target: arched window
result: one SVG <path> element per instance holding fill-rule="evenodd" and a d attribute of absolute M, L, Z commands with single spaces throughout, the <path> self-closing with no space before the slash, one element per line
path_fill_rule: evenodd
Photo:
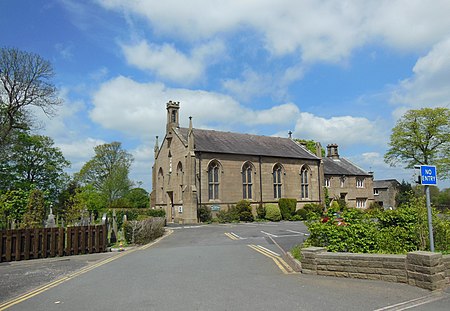
<path fill-rule="evenodd" d="M 161 167 L 158 172 L 157 183 L 157 189 L 156 187 L 157 195 L 157 200 L 160 200 L 158 201 L 163 202 L 164 196 L 164 177 L 163 170 Z"/>
<path fill-rule="evenodd" d="M 302 199 L 309 198 L 309 171 L 307 167 L 303 167 L 301 170 L 300 174 L 301 182 L 301 197 Z"/>
<path fill-rule="evenodd" d="M 183 170 L 182 163 L 180 162 L 178 162 L 176 174 L 177 174 L 178 192 L 178 198 L 181 203 L 182 200 L 183 180 Z"/>
<path fill-rule="evenodd" d="M 219 198 L 219 172 L 220 168 L 218 163 L 214 161 L 213 160 L 208 167 L 208 192 L 209 200 L 215 200 Z"/>
<path fill-rule="evenodd" d="M 282 197 L 282 168 L 280 164 L 278 164 L 274 166 L 273 171 L 273 184 L 274 194 L 274 198 L 278 198 L 278 199 Z"/>
<path fill-rule="evenodd" d="M 245 163 L 242 170 L 242 174 L 243 194 L 243 199 L 252 199 L 252 165 L 249 163 Z"/>

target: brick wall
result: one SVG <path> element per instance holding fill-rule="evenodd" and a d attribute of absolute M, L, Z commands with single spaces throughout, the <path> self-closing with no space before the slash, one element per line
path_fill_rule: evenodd
<path fill-rule="evenodd" d="M 445 276 L 449 277 L 450 271 L 450 255 L 446 256 L 441 256 L 443 254 L 418 251 L 409 253 L 405 255 L 373 254 L 335 253 L 326 252 L 326 248 L 314 247 L 310 247 L 302 250 L 302 272 L 308 274 L 376 280 L 404 283 L 431 290 L 442 289 L 446 284 Z"/>

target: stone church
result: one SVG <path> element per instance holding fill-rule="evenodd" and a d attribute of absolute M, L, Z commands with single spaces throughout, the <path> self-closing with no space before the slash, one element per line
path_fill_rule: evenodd
<path fill-rule="evenodd" d="M 194 128 L 190 117 L 188 128 L 180 128 L 179 123 L 180 103 L 169 101 L 166 106 L 167 112 L 166 134 L 159 146 L 157 137 L 154 152 L 154 162 L 152 180 L 151 207 L 165 209 L 167 222 L 186 223 L 197 223 L 197 206 L 208 205 L 214 211 L 226 209 L 240 200 L 245 199 L 251 202 L 254 210 L 259 204 L 277 203 L 279 198 L 296 198 L 298 209 L 309 203 L 324 203 L 324 162 L 321 155 L 321 146 L 317 143 L 317 153 L 313 154 L 302 145 L 289 138 L 272 137 L 201 129 Z M 367 174 L 366 178 L 371 179 L 370 174 Z"/>

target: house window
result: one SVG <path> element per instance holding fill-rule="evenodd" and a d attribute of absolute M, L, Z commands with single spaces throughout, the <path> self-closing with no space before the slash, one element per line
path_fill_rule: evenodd
<path fill-rule="evenodd" d="M 306 168 L 302 168 L 301 173 L 301 198 L 304 199 L 309 197 L 309 170 Z"/>
<path fill-rule="evenodd" d="M 209 200 L 215 200 L 219 198 L 219 167 L 218 163 L 214 162 L 212 162 L 209 167 L 208 170 L 208 186 Z"/>
<path fill-rule="evenodd" d="M 378 189 L 374 189 L 374 195 L 379 195 L 379 193 Z"/>
<path fill-rule="evenodd" d="M 281 165 L 278 164 L 277 166 L 276 164 L 273 170 L 273 184 L 274 194 L 274 198 L 281 198 L 282 192 L 282 178 L 281 180 L 282 170 Z"/>
<path fill-rule="evenodd" d="M 325 178 L 324 182 L 325 186 L 325 187 L 329 188 L 331 184 L 330 178 Z"/>
<path fill-rule="evenodd" d="M 246 199 L 252 199 L 252 167 L 250 163 L 246 163 L 243 168 L 242 173 L 243 194 L 243 198 Z"/>
<path fill-rule="evenodd" d="M 366 200 L 368 199 L 364 198 L 357 198 L 356 201 L 356 207 L 358 208 L 362 208 L 360 209 L 366 208 Z"/>
<path fill-rule="evenodd" d="M 345 185 L 345 180 L 346 178 L 345 177 L 341 177 L 340 182 L 340 186 L 342 189 Z"/>
<path fill-rule="evenodd" d="M 364 178 L 357 178 L 356 181 L 356 187 L 359 188 L 364 188 Z"/>

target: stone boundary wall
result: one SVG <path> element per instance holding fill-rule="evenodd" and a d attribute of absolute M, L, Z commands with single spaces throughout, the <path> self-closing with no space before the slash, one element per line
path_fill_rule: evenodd
<path fill-rule="evenodd" d="M 443 256 L 441 253 L 422 252 L 424 251 L 411 252 L 406 255 L 374 254 L 336 253 L 327 252 L 326 248 L 318 247 L 310 247 L 302 250 L 302 273 L 327 276 L 344 277 L 405 283 L 411 285 L 431 290 L 436 290 L 443 289 L 448 282 L 450 275 L 450 255 Z"/>
<path fill-rule="evenodd" d="M 444 255 L 443 258 L 444 263 L 446 271 L 446 274 L 447 284 L 450 284 L 450 255 Z"/>

